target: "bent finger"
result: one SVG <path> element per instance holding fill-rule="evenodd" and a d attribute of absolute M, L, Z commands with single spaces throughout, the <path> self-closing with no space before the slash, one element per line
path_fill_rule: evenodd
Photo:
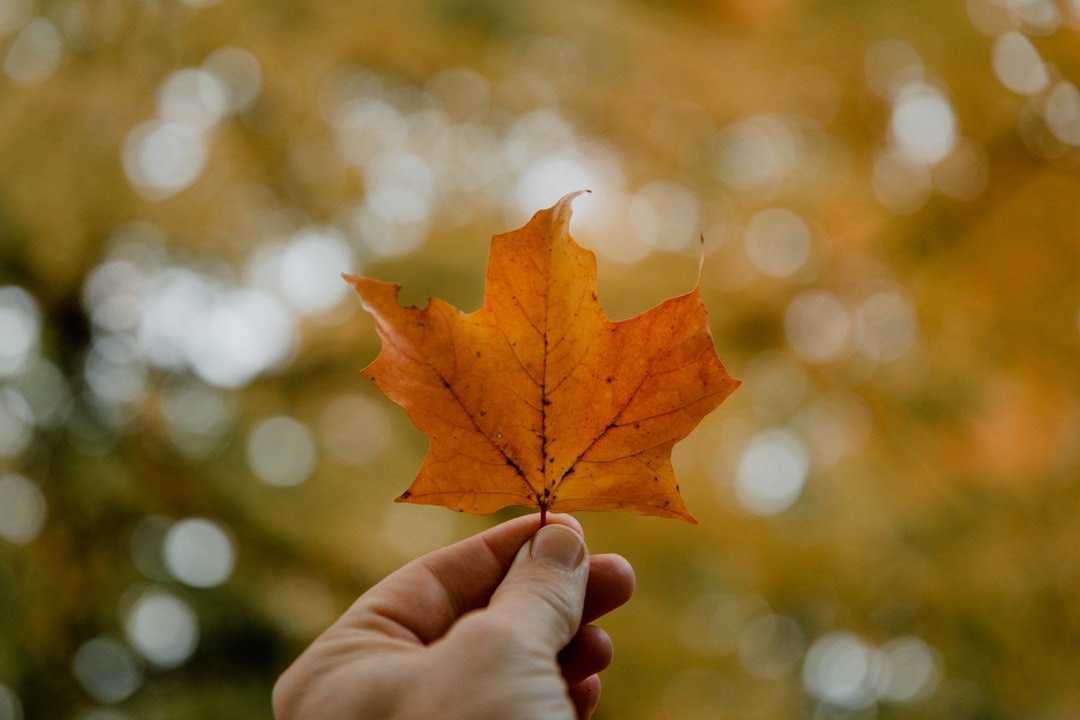
<path fill-rule="evenodd" d="M 613 644 L 609 636 L 602 628 L 592 625 L 587 625 L 581 627 L 573 639 L 558 655 L 558 660 L 563 676 L 570 685 L 576 684 L 605 669 L 610 665 L 614 655 Z"/>
<path fill-rule="evenodd" d="M 580 682 L 569 687 L 569 695 L 575 707 L 579 720 L 589 720 L 598 705 L 601 692 L 601 682 L 598 676 L 591 675 Z"/>
<path fill-rule="evenodd" d="M 626 603 L 631 598 L 636 586 L 636 578 L 632 567 L 626 559 L 616 554 L 597 554 L 590 557 L 590 566 L 582 622 L 589 623 Z"/>

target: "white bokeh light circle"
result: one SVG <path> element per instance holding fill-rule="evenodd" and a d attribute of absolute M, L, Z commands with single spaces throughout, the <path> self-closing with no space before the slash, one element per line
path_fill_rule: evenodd
<path fill-rule="evenodd" d="M 195 587 L 213 587 L 225 582 L 231 575 L 235 565 L 235 551 L 234 544 L 228 533 L 219 524 L 204 518 L 189 518 L 175 523 L 165 535 L 162 551 L 165 564 L 173 576 L 185 584 Z"/>

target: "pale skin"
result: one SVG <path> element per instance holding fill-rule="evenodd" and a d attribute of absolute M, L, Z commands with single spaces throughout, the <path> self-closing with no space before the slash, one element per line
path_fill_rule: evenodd
<path fill-rule="evenodd" d="M 290 666 L 274 686 L 273 703 L 276 720 L 428 720 L 587 720 L 594 713 L 600 694 L 599 672 L 610 664 L 614 651 L 608 634 L 590 623 L 629 600 L 636 580 L 628 562 L 616 554 L 589 555 L 578 522 L 568 515 L 548 515 L 545 528 L 534 514 L 512 520 L 410 562 L 367 591 Z"/>

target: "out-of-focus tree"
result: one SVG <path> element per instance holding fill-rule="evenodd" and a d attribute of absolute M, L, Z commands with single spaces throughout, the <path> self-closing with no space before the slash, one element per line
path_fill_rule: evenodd
<path fill-rule="evenodd" d="M 377 352 L 374 331 L 337 275 L 346 270 L 404 283 L 411 303 L 435 294 L 467 309 L 479 306 L 488 236 L 523 225 L 531 213 L 584 186 L 595 192 L 576 201 L 573 235 L 599 255 L 601 296 L 612 318 L 632 315 L 693 283 L 699 237 L 707 243 L 703 287 L 721 357 L 745 385 L 675 450 L 682 488 L 699 527 L 622 515 L 582 514 L 593 550 L 623 552 L 639 571 L 639 595 L 607 623 L 617 647 L 598 718 L 1073 718 L 1080 710 L 1079 657 L 1080 374 L 1080 5 L 1074 0 L 970 0 L 966 3 L 690 2 L 503 3 L 485 0 L 255 2 L 251 0 L 0 0 L 0 718 L 268 718 L 270 684 L 291 658 L 365 587 L 409 558 L 499 520 L 391 503 L 419 467 L 425 439 L 355 373 Z"/>

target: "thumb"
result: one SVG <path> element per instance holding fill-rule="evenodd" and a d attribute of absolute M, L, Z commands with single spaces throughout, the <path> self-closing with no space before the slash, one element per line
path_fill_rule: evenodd
<path fill-rule="evenodd" d="M 577 531 L 563 525 L 554 524 L 543 527 L 519 551 L 501 584 L 492 597 L 486 612 L 504 617 L 534 641 L 554 654 L 566 646 L 576 633 L 581 622 L 588 574 L 588 553 L 583 539 Z"/>

